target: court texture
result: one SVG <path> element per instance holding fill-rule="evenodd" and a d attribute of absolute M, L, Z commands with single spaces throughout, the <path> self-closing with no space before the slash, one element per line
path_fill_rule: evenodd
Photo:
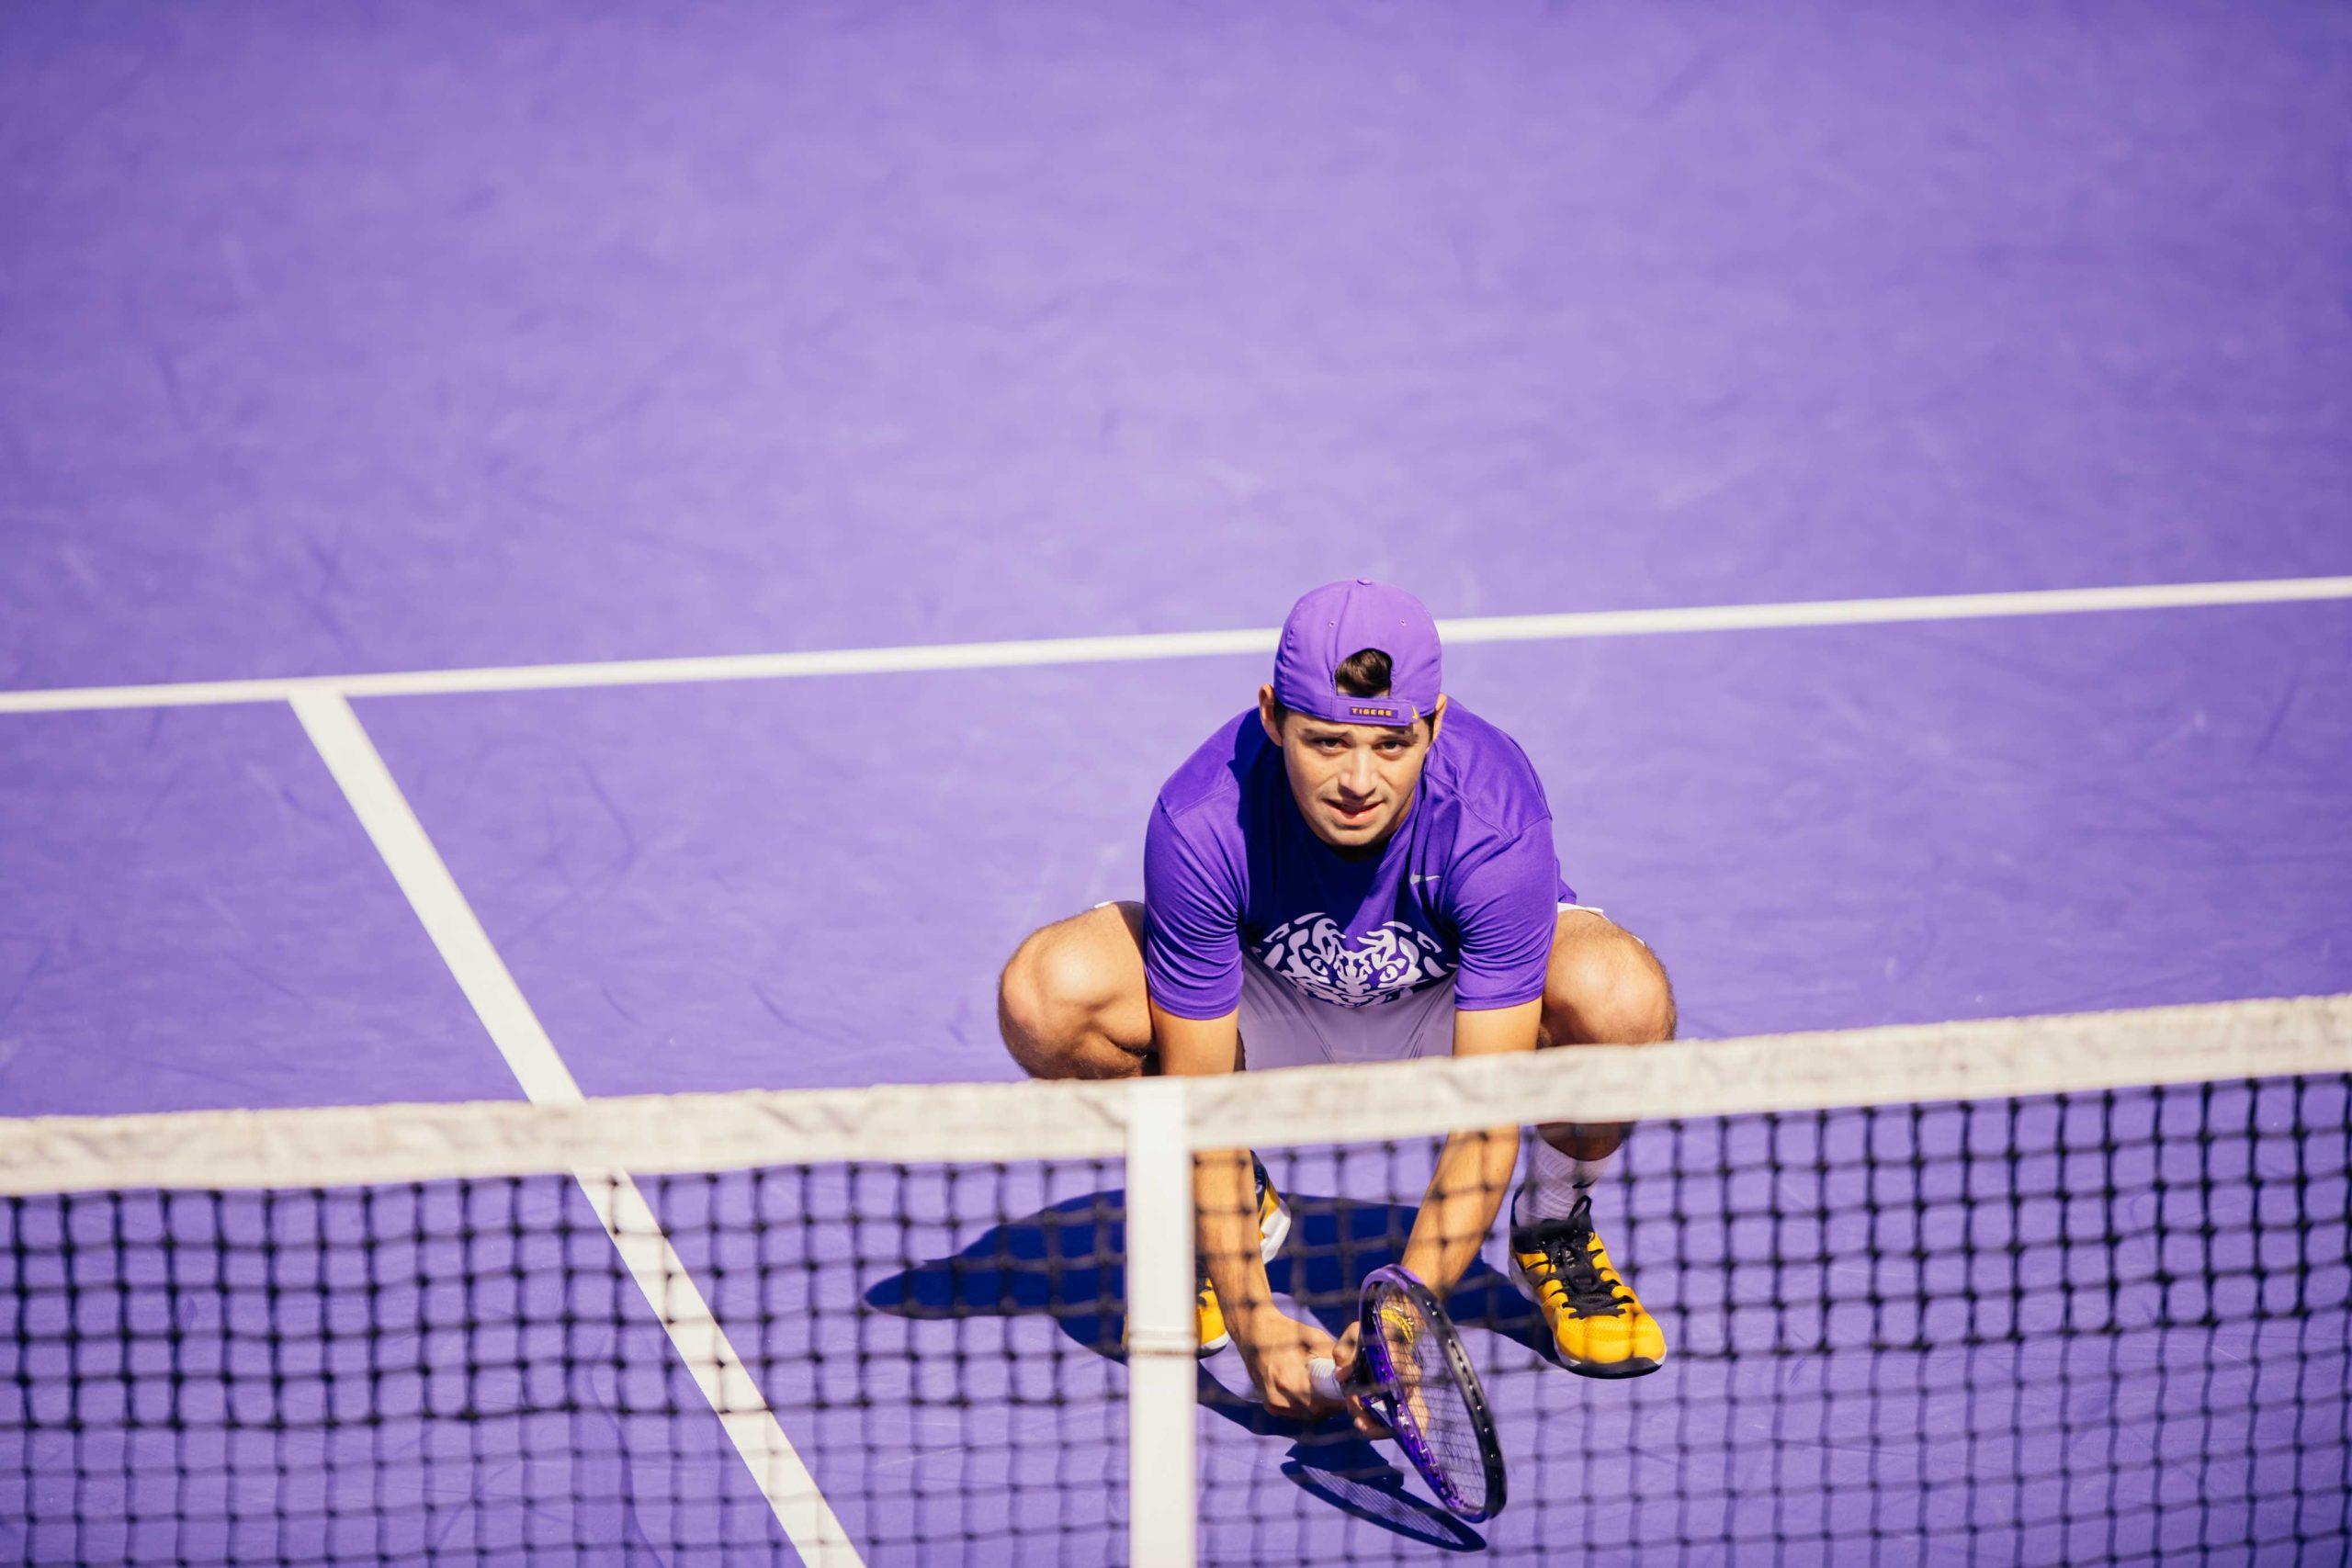
<path fill-rule="evenodd" d="M 1139 887 L 1143 823 L 1159 782 L 1266 678 L 1274 625 L 1306 588 L 1359 575 L 1410 587 L 1442 619 L 1449 693 L 1520 740 L 1544 776 L 1567 879 L 1664 957 L 1692 1041 L 2352 992 L 2352 10 L 2339 4 L 1281 4 L 58 6 L 0 3 L 0 1113 L 11 1120 L 1006 1082 L 995 978 L 1025 931 Z M 888 1122 L 868 1113 L 861 1156 L 792 1176 L 522 1180 L 481 1198 L 397 1185 L 410 1238 L 369 1252 L 409 1292 L 301 1260 L 216 1323 L 193 1305 L 157 1333 L 220 1342 L 227 1403 L 119 1431 L 164 1366 L 106 1347 L 146 1333 L 119 1299 L 63 1361 L 57 1269 L 164 1291 L 141 1251 L 196 1225 L 220 1258 L 360 1224 L 336 1198 L 119 1199 L 94 1218 L 8 1198 L 0 1365 L 0 1560 L 1101 1562 L 1126 1556 L 1121 1359 L 1008 1265 L 983 1313 L 939 1260 L 1008 1258 L 1120 1180 L 1116 1159 L 906 1173 Z M 1197 1427 L 1204 1561 L 2345 1561 L 2346 1233 L 2277 1194 L 2344 1190 L 2343 1078 L 2208 1090 L 2206 1121 L 2303 1127 L 2247 1215 L 2301 1237 L 2293 1319 L 2199 1354 L 2293 1354 L 2292 1395 L 2168 1361 L 2187 1425 L 2068 1366 L 2064 1410 L 1938 1460 L 1884 1457 L 1949 1415 L 1928 1351 L 1869 1436 L 1779 1430 L 1771 1398 L 1834 1399 L 1838 1373 L 1783 1358 L 1741 1382 L 1738 1334 L 1635 1383 L 1574 1380 L 1488 1335 L 1515 1464 L 1513 1506 L 1476 1529 L 1300 1462 L 1296 1433 L 1244 1407 L 1234 1353 L 1204 1364 Z M 724 1421 L 629 1278 L 650 1269 L 741 1353 Z M 1679 1190 L 1619 1259 L 1672 1327 L 1693 1275 L 1663 1245 L 1698 1199 Z M 496 1280 L 451 1310 L 492 1376 L 438 1385 L 435 1280 L 481 1248 Z M 362 1358 L 254 1369 L 265 1305 Z M 1327 1241 L 1349 1225 L 1337 1156 L 1278 1164 Z M 616 1281 L 540 1298 L 515 1229 Z M 2151 1179 L 2211 1193 L 2212 1167 L 2157 1113 Z M 2049 1506 L 2034 1487 L 2091 1451 L 2140 1477 Z M 1116 1269 L 1087 1252 L 1053 1280 L 1113 1302 Z M 1937 1503 L 1975 1464 L 1997 1468 L 2007 1502 Z M 2109 1100 L 2104 1146 L 2135 1145 L 2131 1101 Z M 616 1250 L 596 1198 L 647 1221 Z"/>

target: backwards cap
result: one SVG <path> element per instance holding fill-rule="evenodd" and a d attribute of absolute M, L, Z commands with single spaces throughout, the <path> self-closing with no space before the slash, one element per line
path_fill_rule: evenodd
<path fill-rule="evenodd" d="M 1273 681 L 1276 698 L 1289 709 L 1333 723 L 1408 727 L 1433 710 L 1442 688 L 1442 655 L 1436 625 L 1421 601 L 1402 590 L 1363 579 L 1325 584 L 1299 599 L 1285 622 L 1278 647 Z M 1377 649 L 1388 656 L 1392 671 L 1390 688 L 1385 696 L 1365 697 L 1340 693 L 1334 678 L 1338 665 L 1365 648 Z"/>

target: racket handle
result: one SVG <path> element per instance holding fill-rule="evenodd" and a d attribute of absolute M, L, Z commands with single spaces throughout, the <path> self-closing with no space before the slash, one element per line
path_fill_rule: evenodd
<path fill-rule="evenodd" d="M 1338 1402 L 1343 1399 L 1343 1391 L 1337 1375 L 1335 1363 L 1330 1358 L 1310 1358 L 1309 1367 L 1313 1388 L 1317 1396 L 1327 1401 Z"/>

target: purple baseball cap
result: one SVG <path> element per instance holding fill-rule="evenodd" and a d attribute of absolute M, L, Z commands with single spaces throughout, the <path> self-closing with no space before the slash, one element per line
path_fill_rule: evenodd
<path fill-rule="evenodd" d="M 1442 654 L 1436 624 L 1420 600 L 1403 590 L 1363 579 L 1329 583 L 1306 594 L 1294 606 L 1281 632 L 1273 680 L 1276 699 L 1289 709 L 1334 723 L 1408 727 L 1432 711 L 1442 689 Z M 1333 678 L 1338 666 L 1355 652 L 1373 648 L 1388 655 L 1392 668 L 1390 691 L 1385 697 L 1363 697 L 1340 693 Z"/>

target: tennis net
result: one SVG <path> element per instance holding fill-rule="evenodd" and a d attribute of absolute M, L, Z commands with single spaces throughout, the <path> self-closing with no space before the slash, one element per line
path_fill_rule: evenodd
<path fill-rule="evenodd" d="M 1470 1550 L 1504 1561 L 2339 1562 L 2352 1546 L 2351 997 L 1132 1084 L 1003 1085 L 0 1122 L 0 1551 L 32 1562 L 1416 1562 Z M 1655 1373 L 1619 1381 L 1567 1376 L 1548 1319 L 1514 1287 L 1509 1250 L 1490 1240 L 1447 1298 L 1484 1380 L 1510 1470 L 1509 1506 L 1474 1525 L 1443 1512 L 1391 1445 L 1263 1410 L 1235 1349 L 1196 1361 L 1191 1168 L 1196 1150 L 1256 1150 L 1288 1222 L 1266 1276 L 1284 1314 L 1336 1331 L 1365 1272 L 1404 1256 L 1447 1133 L 1562 1122 L 1640 1123 L 1591 1194 L 1609 1256 L 1659 1322 L 1668 1353 Z"/>

